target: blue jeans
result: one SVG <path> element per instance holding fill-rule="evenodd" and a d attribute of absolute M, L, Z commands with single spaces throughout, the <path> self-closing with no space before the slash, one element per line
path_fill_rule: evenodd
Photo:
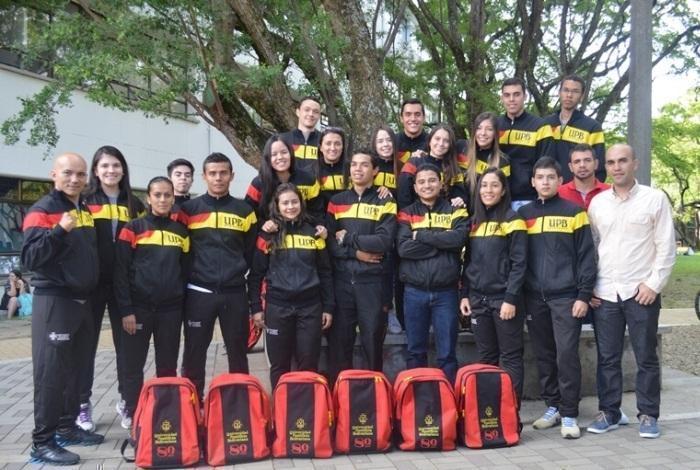
<path fill-rule="evenodd" d="M 427 355 L 429 344 L 429 330 L 432 323 L 434 334 L 438 367 L 443 370 L 450 381 L 454 382 L 457 370 L 456 345 L 458 326 L 458 293 L 456 288 L 443 290 L 431 291 L 422 290 L 406 284 L 404 294 L 404 314 L 408 353 L 407 368 L 424 367 L 428 366 Z"/>

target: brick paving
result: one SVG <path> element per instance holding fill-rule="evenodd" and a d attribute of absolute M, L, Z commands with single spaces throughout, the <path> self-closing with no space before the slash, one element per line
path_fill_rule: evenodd
<path fill-rule="evenodd" d="M 521 415 L 525 425 L 521 444 L 516 447 L 490 450 L 475 450 L 460 448 L 452 452 L 407 452 L 395 451 L 385 454 L 349 456 L 336 456 L 330 459 L 277 459 L 241 465 L 236 468 L 254 470 L 287 469 L 341 470 L 360 469 L 438 470 L 480 468 L 507 469 L 597 469 L 644 468 L 665 469 L 700 468 L 700 377 L 664 367 L 664 388 L 662 395 L 661 438 L 656 440 L 641 439 L 638 435 L 634 394 L 625 394 L 622 407 L 631 419 L 631 424 L 604 435 L 583 434 L 580 440 L 565 440 L 560 437 L 558 428 L 542 431 L 535 430 L 529 425 L 543 410 L 543 403 L 535 401 L 524 402 Z M 33 425 L 31 361 L 25 353 L 24 358 L 0 360 L 0 469 L 38 469 L 43 467 L 27 463 Z M 109 334 L 103 330 L 102 336 L 104 349 L 97 354 L 93 402 L 97 431 L 106 434 L 106 441 L 98 447 L 71 448 L 82 456 L 81 465 L 73 468 L 98 469 L 135 468 L 121 460 L 119 446 L 128 433 L 121 428 L 114 409 L 117 400 L 115 364 Z M 28 337 L 0 332 L 0 358 L 7 358 L 4 353 L 11 350 L 17 353 L 9 357 L 17 357 L 21 351 L 30 351 Z M 226 356 L 220 338 L 216 337 L 209 350 L 208 365 L 208 379 L 226 369 Z M 251 372 L 260 377 L 269 389 L 268 370 L 264 355 L 260 350 L 249 354 Z M 587 396 L 581 403 L 580 424 L 585 426 L 596 413 L 596 399 Z M 153 376 L 153 353 L 148 358 L 146 376 Z"/>

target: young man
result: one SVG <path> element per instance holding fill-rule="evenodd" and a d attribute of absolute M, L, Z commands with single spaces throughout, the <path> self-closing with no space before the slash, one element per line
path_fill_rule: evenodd
<path fill-rule="evenodd" d="M 596 171 L 598 167 L 598 161 L 595 156 L 593 148 L 587 144 L 575 144 L 570 151 L 570 160 L 568 164 L 569 169 L 573 175 L 573 180 L 560 186 L 558 191 L 559 196 L 587 210 L 593 197 L 610 187 L 609 185 L 600 181 L 596 177 Z"/>
<path fill-rule="evenodd" d="M 423 104 L 420 100 L 413 98 L 404 101 L 401 106 L 400 119 L 402 126 L 402 131 L 397 135 L 396 150 L 396 154 L 398 158 L 398 167 L 397 172 L 400 172 L 403 165 L 413 156 L 420 156 L 427 151 L 427 133 L 424 128 L 425 120 L 425 112 Z"/>
<path fill-rule="evenodd" d="M 456 346 L 458 319 L 455 313 L 458 308 L 458 287 L 461 263 L 461 252 L 466 242 L 468 213 L 465 208 L 454 208 L 449 200 L 440 197 L 441 184 L 441 169 L 431 164 L 425 164 L 417 169 L 414 186 L 418 200 L 400 211 L 398 218 L 397 248 L 400 259 L 399 277 L 405 284 L 404 299 L 408 356 L 407 368 L 428 367 L 427 355 L 429 343 L 429 331 L 432 323 L 435 339 L 437 358 L 437 366 L 443 370 L 450 381 L 454 381 L 457 371 Z"/>
<path fill-rule="evenodd" d="M 257 219 L 252 208 L 243 201 L 230 196 L 229 187 L 234 175 L 231 162 L 226 156 L 220 153 L 212 153 L 203 162 L 203 177 L 208 189 L 206 193 L 183 204 L 177 219 L 188 227 L 191 243 L 191 266 L 184 310 L 184 326 L 185 340 L 183 360 L 183 376 L 190 378 L 196 386 L 201 400 L 203 396 L 207 350 L 212 339 L 214 324 L 218 317 L 227 353 L 229 372 L 248 372 L 247 351 L 247 341 L 249 330 L 249 311 L 246 287 L 246 277 L 255 245 Z"/>
<path fill-rule="evenodd" d="M 291 145 L 294 151 L 295 163 L 295 170 L 301 169 L 317 178 L 318 176 L 318 149 L 320 138 L 320 134 L 316 127 L 320 119 L 321 113 L 321 104 L 319 100 L 312 96 L 305 96 L 300 101 L 296 109 L 296 113 L 298 120 L 297 128 L 281 135 L 285 141 Z"/>
<path fill-rule="evenodd" d="M 332 197 L 327 210 L 327 219 L 329 250 L 333 260 L 336 303 L 336 313 L 329 335 L 329 375 L 332 383 L 340 371 L 353 367 L 353 349 L 358 325 L 365 360 L 364 368 L 382 371 L 383 342 L 387 321 L 387 313 L 383 310 L 382 279 L 385 255 L 392 249 L 396 225 L 397 205 L 391 196 L 381 199 L 372 182 L 378 171 L 378 160 L 367 150 L 359 150 L 350 159 L 350 180 L 353 188 Z"/>
<path fill-rule="evenodd" d="M 584 210 L 570 202 L 560 198 L 557 193 L 561 180 L 560 167 L 552 157 L 543 157 L 534 164 L 532 182 L 537 194 L 537 200 L 520 208 L 518 212 L 526 222 L 528 229 L 528 263 L 525 281 L 525 297 L 528 328 L 536 358 L 542 396 L 548 408 L 543 415 L 532 424 L 535 429 L 543 429 L 555 426 L 561 419 L 561 433 L 564 438 L 580 438 L 580 431 L 577 422 L 581 383 L 581 366 L 579 356 L 579 340 L 582 322 L 587 312 L 595 281 L 596 272 L 594 248 L 587 216 Z"/>
<path fill-rule="evenodd" d="M 501 90 L 501 101 L 505 109 L 505 114 L 500 116 L 498 120 L 498 128 L 500 132 L 499 141 L 500 150 L 507 154 L 510 160 L 511 170 L 509 181 L 511 191 L 512 205 L 514 210 L 531 201 L 536 199 L 537 195 L 530 183 L 533 166 L 540 157 L 551 155 L 552 151 L 552 138 L 551 127 L 541 118 L 525 111 L 525 103 L 527 96 L 524 82 L 519 78 L 509 78 L 503 82 Z"/>
<path fill-rule="evenodd" d="M 169 163 L 167 167 L 167 172 L 169 179 L 173 182 L 175 197 L 175 203 L 178 207 L 190 199 L 190 189 L 193 183 L 194 167 L 190 161 L 180 158 Z"/>
<path fill-rule="evenodd" d="M 634 176 L 639 164 L 632 148 L 626 144 L 616 144 L 609 148 L 606 157 L 606 169 L 613 181 L 612 188 L 601 193 L 590 203 L 589 214 L 599 260 L 595 296 L 601 304 L 594 314 L 598 359 L 599 416 L 588 426 L 588 432 L 601 433 L 617 428 L 620 423 L 620 408 L 622 396 L 622 375 L 621 362 L 626 325 L 629 330 L 629 339 L 638 365 L 635 391 L 640 423 L 640 437 L 655 438 L 661 434 L 657 423 L 660 405 L 660 367 L 657 352 L 657 332 L 660 309 L 660 293 L 668 281 L 675 261 L 675 239 L 671 207 L 664 192 L 637 183 Z"/>
<path fill-rule="evenodd" d="M 83 430 L 74 423 L 79 410 L 78 371 L 90 355 L 93 330 L 89 296 L 97 285 L 99 268 L 96 233 L 92 216 L 81 195 L 88 178 L 86 161 L 78 154 L 68 153 L 59 156 L 55 159 L 51 173 L 55 188 L 30 208 L 23 222 L 24 242 L 21 255 L 22 265 L 34 273 L 32 281 L 34 285 L 32 333 L 32 352 L 34 383 L 34 427 L 30 455 L 35 461 L 55 465 L 76 465 L 80 459 L 78 455 L 63 448 L 70 445 L 97 445 L 104 441 L 104 436 Z"/>
<path fill-rule="evenodd" d="M 559 94 L 561 108 L 544 119 L 552 127 L 554 153 L 549 156 L 554 156 L 563 170 L 563 180 L 566 184 L 575 177 L 574 172 L 568 164 L 572 148 L 579 144 L 587 144 L 592 147 L 597 164 L 595 175 L 598 180 L 604 181 L 606 177 L 604 167 L 605 145 L 604 136 L 601 124 L 591 118 L 584 115 L 581 111 L 577 109 L 585 93 L 585 83 L 582 78 L 576 75 L 569 75 L 564 77 L 560 83 Z"/>

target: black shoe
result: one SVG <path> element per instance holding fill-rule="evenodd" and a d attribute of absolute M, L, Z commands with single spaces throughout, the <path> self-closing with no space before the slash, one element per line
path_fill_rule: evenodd
<path fill-rule="evenodd" d="M 31 462 L 34 463 L 43 463 L 55 465 L 73 465 L 78 464 L 80 460 L 80 456 L 61 447 L 54 441 L 49 441 L 48 443 L 42 444 L 33 444 L 30 452 Z"/>
<path fill-rule="evenodd" d="M 104 435 L 86 431 L 85 431 L 77 426 L 67 431 L 61 431 L 56 433 L 56 442 L 62 447 L 75 445 L 86 446 L 92 446 L 101 444 L 104 440 Z"/>

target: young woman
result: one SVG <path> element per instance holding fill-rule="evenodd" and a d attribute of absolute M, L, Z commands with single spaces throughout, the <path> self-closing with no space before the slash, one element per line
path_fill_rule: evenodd
<path fill-rule="evenodd" d="M 466 209 L 453 206 L 450 201 L 441 196 L 441 172 L 438 166 L 428 163 L 419 167 L 415 175 L 415 190 L 418 200 L 399 211 L 398 222 L 397 248 L 400 257 L 399 276 L 405 285 L 404 298 L 404 309 L 408 356 L 407 368 L 426 367 L 430 327 L 432 323 L 435 339 L 437 364 L 445 373 L 450 381 L 454 381 L 457 372 L 456 343 L 458 329 L 456 312 L 458 308 L 458 284 L 460 276 L 461 255 L 466 239 L 468 222 Z"/>
<path fill-rule="evenodd" d="M 120 345 L 121 317 L 113 290 L 113 278 L 115 255 L 115 244 L 121 230 L 126 223 L 145 213 L 144 205 L 131 191 L 128 166 L 123 154 L 116 148 L 111 146 L 103 146 L 96 151 L 91 163 L 89 184 L 86 193 L 86 202 L 94 220 L 97 237 L 100 266 L 100 276 L 98 286 L 91 299 L 91 307 L 93 312 L 94 330 L 92 353 L 81 370 L 79 380 L 80 404 L 80 412 L 75 423 L 85 430 L 92 430 L 94 426 L 92 421 L 90 400 L 94 375 L 94 361 L 105 308 L 108 306 L 113 342 L 115 346 L 119 393 L 122 392 L 123 369 Z M 123 418 L 124 401 L 119 401 L 116 406 L 118 414 Z"/>
<path fill-rule="evenodd" d="M 28 283 L 22 278 L 22 273 L 18 270 L 12 270 L 9 274 L 5 291 L 0 302 L 0 310 L 7 310 L 7 318 L 12 319 L 15 313 L 24 314 L 20 310 L 20 296 L 23 294 L 30 294 L 30 288 Z"/>
<path fill-rule="evenodd" d="M 249 186 L 244 200 L 252 206 L 261 225 L 262 230 L 270 232 L 275 230 L 275 226 L 270 217 L 269 208 L 275 192 L 278 186 L 283 183 L 293 183 L 299 190 L 306 203 L 310 216 L 316 224 L 320 226 L 324 217 L 321 198 L 319 198 L 320 186 L 314 176 L 301 170 L 295 170 L 295 161 L 293 148 L 279 134 L 271 136 L 264 146 L 259 174 L 252 181 Z"/>
<path fill-rule="evenodd" d="M 321 133 L 319 147 L 319 170 L 320 196 L 322 200 L 322 209 L 324 213 L 332 196 L 341 192 L 347 189 L 345 170 L 345 135 L 342 129 L 334 127 L 328 127 Z"/>
<path fill-rule="evenodd" d="M 122 396 L 125 403 L 125 415 L 121 425 L 126 428 L 130 426 L 144 378 L 143 371 L 151 337 L 154 337 L 156 372 L 157 377 L 176 376 L 182 317 L 184 290 L 184 268 L 186 256 L 189 251 L 190 241 L 186 227 L 170 218 L 175 199 L 173 183 L 166 177 L 155 177 L 148 184 L 147 200 L 151 212 L 144 217 L 128 222 L 120 232 L 116 248 L 116 265 L 114 283 L 119 310 L 122 316 L 121 343 L 124 367 Z"/>
<path fill-rule="evenodd" d="M 510 177 L 510 163 L 508 157 L 499 149 L 498 138 L 498 133 L 497 116 L 489 112 L 485 112 L 478 115 L 471 130 L 471 139 L 467 145 L 466 161 L 468 162 L 467 173 L 467 186 L 472 207 L 474 202 L 479 199 L 477 180 L 487 169 L 492 167 L 501 169 L 506 177 Z"/>
<path fill-rule="evenodd" d="M 447 124 L 437 124 L 428 135 L 428 156 L 411 157 L 403 167 L 399 177 L 397 200 L 400 208 L 406 207 L 416 200 L 414 189 L 415 175 L 418 168 L 425 163 L 430 163 L 436 166 L 441 170 L 442 178 L 442 185 L 441 192 L 456 207 L 464 207 L 468 199 L 464 184 L 464 174 L 459 168 L 456 160 L 454 132 Z"/>
<path fill-rule="evenodd" d="M 460 310 L 463 315 L 470 316 L 480 362 L 502 366 L 510 375 L 519 397 L 522 395 L 523 377 L 523 329 L 525 314 L 521 306 L 520 297 L 527 266 L 527 229 L 524 221 L 511 208 L 511 200 L 505 172 L 496 168 L 490 168 L 485 170 L 479 181 L 478 197 L 475 202 L 475 211 L 472 217 L 467 255 L 463 272 Z"/>
<path fill-rule="evenodd" d="M 270 216 L 280 229 L 274 233 L 260 232 L 249 278 L 249 286 L 251 309 L 257 328 L 267 328 L 266 345 L 268 358 L 270 362 L 270 379 L 274 389 L 281 375 L 290 370 L 292 356 L 296 359 L 298 369 L 317 371 L 322 331 L 330 327 L 335 306 L 331 266 L 324 239 L 317 236 L 315 227 L 309 222 L 301 193 L 293 184 L 283 183 L 276 188 L 269 209 Z M 267 281 L 264 312 L 261 297 L 263 280 Z"/>

